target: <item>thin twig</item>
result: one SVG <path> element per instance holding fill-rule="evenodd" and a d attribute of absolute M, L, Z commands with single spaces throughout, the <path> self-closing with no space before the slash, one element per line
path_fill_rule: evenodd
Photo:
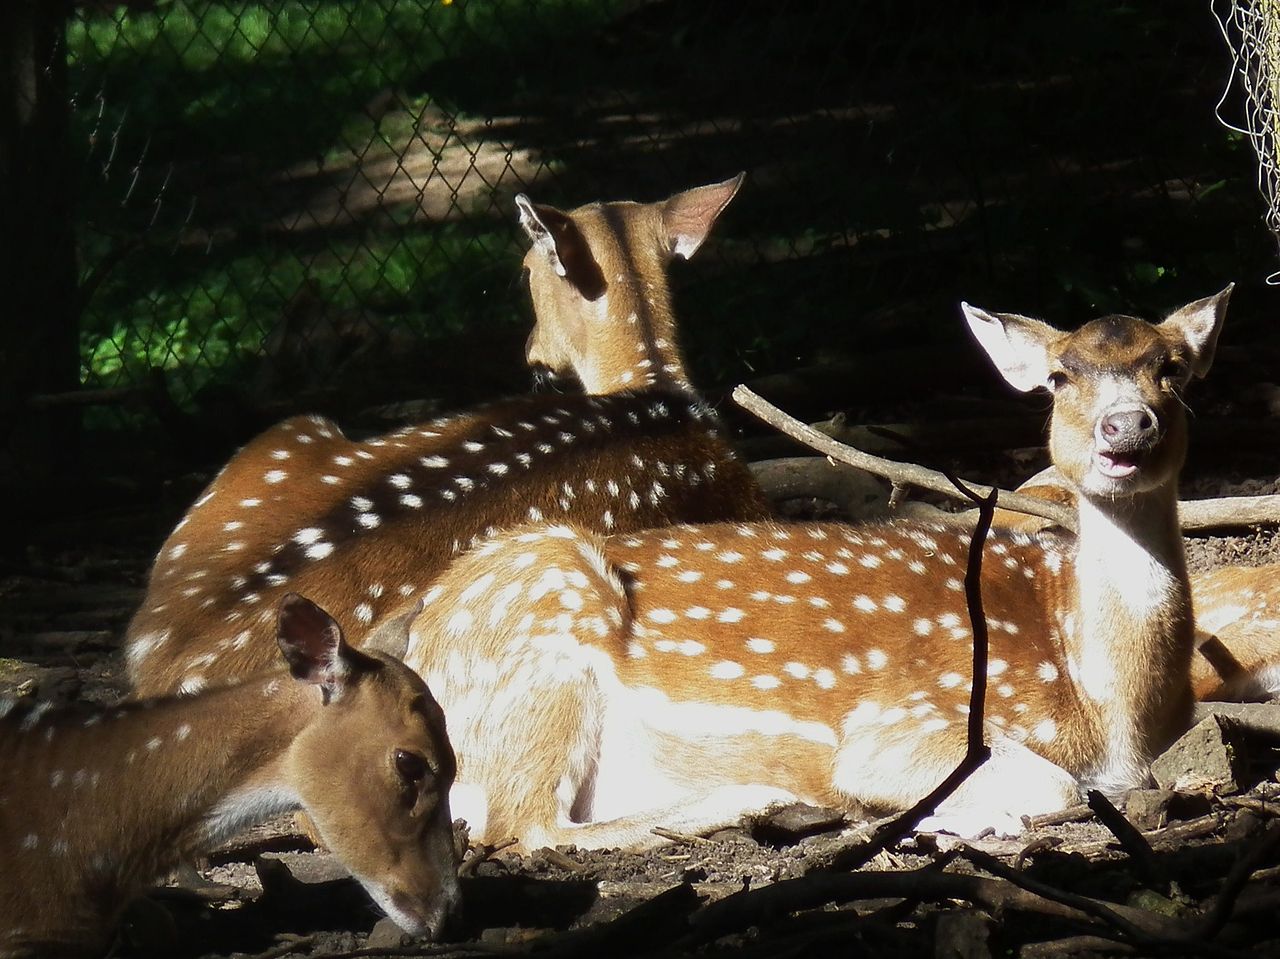
<path fill-rule="evenodd" d="M 833 858 L 829 868 L 837 870 L 857 869 L 865 865 L 883 850 L 890 848 L 915 830 L 921 820 L 929 815 L 990 757 L 990 751 L 983 736 L 988 658 L 988 629 L 981 594 L 981 571 L 983 547 L 993 519 L 999 491 L 994 489 L 979 495 L 955 477 L 948 477 L 958 491 L 978 506 L 979 518 L 970 540 L 964 581 L 966 600 L 973 638 L 972 675 L 965 754 L 953 770 L 928 794 L 877 831 L 867 843 L 844 850 Z"/>
<path fill-rule="evenodd" d="M 478 844 L 473 847 L 473 855 L 460 864 L 458 870 L 459 877 L 467 877 L 473 875 L 481 864 L 489 859 L 498 852 L 515 845 L 519 842 L 518 837 L 510 837 L 493 844 Z"/>
<path fill-rule="evenodd" d="M 960 847 L 960 855 L 985 871 L 1030 893 L 1075 909 L 1107 924 L 1122 935 L 1128 942 L 1146 942 L 1149 938 L 1148 933 L 1117 913 L 1114 908 L 1097 900 L 1060 890 L 1032 878 L 1025 873 L 1007 866 L 994 857 L 972 847 Z"/>
<path fill-rule="evenodd" d="M 1280 847 L 1280 824 L 1272 823 L 1266 830 L 1262 838 L 1252 845 L 1234 864 L 1212 906 L 1204 916 L 1198 929 L 1192 934 L 1193 938 L 1202 940 L 1210 938 L 1217 934 L 1230 918 L 1236 901 L 1248 881 L 1262 863 Z"/>
<path fill-rule="evenodd" d="M 887 478 L 896 483 L 902 483 L 964 499 L 946 474 L 913 464 L 901 463 L 864 453 L 831 438 L 778 409 L 743 384 L 732 390 L 732 397 L 736 403 L 768 424 L 821 453 L 846 464 Z M 1037 497 L 999 490 L 1001 508 L 1046 518 L 1069 530 L 1076 530 L 1075 510 Z M 976 489 L 993 490 L 983 484 L 971 484 Z"/>
<path fill-rule="evenodd" d="M 1113 940 L 1121 935 L 1128 941 L 1163 943 L 1182 933 L 1184 927 L 1177 921 L 1136 908 L 1110 904 L 1080 896 L 1071 896 L 1045 886 L 1043 895 L 1023 875 L 1009 869 L 1019 880 L 952 873 L 928 867 L 900 872 L 819 873 L 737 893 L 710 904 L 690 918 L 691 935 L 675 944 L 683 947 L 707 943 L 750 926 L 761 926 L 780 916 L 824 905 L 866 899 L 900 898 L 938 902 L 954 899 L 967 901 L 997 912 L 1011 910 L 1058 918 L 1080 925 L 1084 930 Z"/>
<path fill-rule="evenodd" d="M 839 441 L 786 414 L 744 385 L 738 385 L 731 396 L 741 407 L 787 435 L 835 460 L 889 480 L 896 485 L 908 485 L 959 498 L 944 474 L 915 464 L 904 463 L 869 454 Z M 1280 523 L 1280 494 L 1178 501 L 1179 523 L 1184 532 L 1201 532 L 1214 529 Z M 1000 498 L 1001 509 L 1045 518 L 1069 531 L 1076 531 L 1076 513 L 1071 507 L 1039 497 L 1001 489 Z M 988 488 L 983 484 L 970 484 L 978 488 Z"/>
<path fill-rule="evenodd" d="M 1151 846 L 1139 830 L 1098 790 L 1090 790 L 1087 795 L 1088 804 L 1101 822 L 1113 835 L 1122 847 L 1131 857 L 1145 882 L 1154 883 L 1158 881 L 1159 873 Z"/>

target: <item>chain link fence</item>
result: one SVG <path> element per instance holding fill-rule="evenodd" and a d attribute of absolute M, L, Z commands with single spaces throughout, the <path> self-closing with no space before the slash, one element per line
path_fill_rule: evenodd
<path fill-rule="evenodd" d="M 714 385 L 894 344 L 954 345 L 958 298 L 1070 320 L 1106 311 L 1151 312 L 1273 270 L 1247 144 L 1213 119 L 1230 58 L 1203 2 L 912 4 L 883 0 L 137 0 L 55 9 L 36 0 L 18 0 L 10 48 L 26 67 L 10 93 L 11 122 L 25 143 L 0 166 L 22 250 L 10 260 L 16 308 L 8 320 L 0 474 L 36 482 L 216 462 L 254 430 L 297 408 L 349 417 L 378 404 L 418 397 L 448 408 L 524 387 L 520 348 L 528 328 L 511 197 L 517 191 L 566 207 L 594 199 L 648 199 L 748 170 L 748 183 L 696 264 L 677 271 L 678 299 L 698 383 Z"/>

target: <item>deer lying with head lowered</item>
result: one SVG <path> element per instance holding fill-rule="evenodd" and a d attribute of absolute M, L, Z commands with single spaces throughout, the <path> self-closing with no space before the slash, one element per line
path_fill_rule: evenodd
<path fill-rule="evenodd" d="M 458 559 L 430 590 L 411 630 L 406 661 L 426 677 L 446 711 L 460 766 L 453 807 L 483 836 L 519 836 L 526 845 L 639 846 L 656 842 L 654 825 L 692 832 L 719 827 L 766 803 L 789 801 L 894 810 L 916 801 L 948 774 L 965 752 L 972 646 L 962 584 L 970 534 L 940 525 L 723 523 L 608 536 L 561 527 L 506 532 Z M 1079 538 L 1073 553 L 1053 539 L 997 530 L 985 544 L 981 595 L 991 636 L 985 728 L 993 755 L 926 824 L 970 834 L 989 826 L 1018 832 L 1022 818 L 1076 802 L 1081 785 L 1115 791 L 1144 782 L 1150 759 L 1186 727 L 1189 715 L 1192 624 L 1184 555 L 1175 513 L 1175 488 L 1187 441 L 1181 390 L 1208 371 L 1227 302 L 1226 292 L 1186 306 L 1158 325 L 1112 315 L 1065 334 L 1037 320 L 963 307 L 969 326 L 1007 380 L 1022 391 L 1046 386 L 1053 394 L 1051 456 L 1079 493 Z"/>
<path fill-rule="evenodd" d="M 533 242 L 525 261 L 537 320 L 528 345 L 528 361 L 579 377 L 591 395 L 525 396 L 362 442 L 346 438 L 334 423 L 316 416 L 288 419 L 252 441 L 230 461 L 179 522 L 156 557 L 144 602 L 130 625 L 124 649 L 138 695 L 188 691 L 263 668 L 272 659 L 272 605 L 285 590 L 302 591 L 330 610 L 351 637 L 394 653 L 404 648 L 404 615 L 452 556 L 486 533 L 517 523 L 558 520 L 605 532 L 634 530 L 680 521 L 762 518 L 769 511 L 749 472 L 720 434 L 717 418 L 691 389 L 678 348 L 665 269 L 671 258 L 692 256 L 740 185 L 740 177 L 678 194 L 660 203 L 596 203 L 566 213 L 517 197 L 521 221 Z"/>
<path fill-rule="evenodd" d="M 286 596 L 279 609 L 278 648 L 289 668 L 192 696 L 66 710 L 0 699 L 0 759 L 5 775 L 0 792 L 0 843 L 4 864 L 0 890 L 0 956 L 101 954 L 126 901 L 146 884 L 186 858 L 220 843 L 245 826 L 291 808 L 307 810 L 319 835 L 398 925 L 414 934 L 435 936 L 460 903 L 448 795 L 455 767 L 441 712 L 420 678 L 397 660 L 348 648 L 336 623 L 317 606 L 297 596 Z"/>

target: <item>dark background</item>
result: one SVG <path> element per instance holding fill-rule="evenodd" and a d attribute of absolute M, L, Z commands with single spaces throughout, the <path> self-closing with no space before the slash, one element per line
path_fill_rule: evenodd
<path fill-rule="evenodd" d="M 799 371 L 764 383 L 798 415 L 898 420 L 971 415 L 983 398 L 1008 395 L 965 340 L 956 305 L 960 299 L 1073 325 L 1108 311 L 1152 316 L 1237 281 L 1222 361 L 1202 402 L 1219 413 L 1249 409 L 1274 368 L 1276 291 L 1264 282 L 1277 265 L 1249 144 L 1215 119 L 1232 58 L 1205 2 L 904 3 L 893 0 L 542 0 L 153 1 L 68 6 L 21 0 L 6 13 L 10 61 L 1 167 L 9 241 L 0 384 L 0 482 L 24 503 L 13 525 L 118 499 L 147 500 L 175 476 L 214 468 L 255 431 L 295 409 L 330 413 L 355 432 L 527 388 L 521 348 L 530 323 L 511 197 L 520 191 L 565 207 L 596 199 L 650 199 L 747 170 L 748 182 L 694 262 L 673 267 L 682 334 L 697 382 L 717 398 L 734 382 Z M 1242 104 L 1230 94 L 1222 113 L 1239 123 Z M 380 404 L 425 401 L 387 412 Z"/>

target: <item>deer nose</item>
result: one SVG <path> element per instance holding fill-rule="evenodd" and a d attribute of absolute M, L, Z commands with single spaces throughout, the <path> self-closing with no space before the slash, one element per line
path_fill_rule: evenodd
<path fill-rule="evenodd" d="M 1147 407 L 1137 407 L 1109 411 L 1099 422 L 1099 430 L 1102 437 L 1112 448 L 1136 449 L 1150 445 L 1158 437 L 1158 429 L 1154 413 Z"/>

